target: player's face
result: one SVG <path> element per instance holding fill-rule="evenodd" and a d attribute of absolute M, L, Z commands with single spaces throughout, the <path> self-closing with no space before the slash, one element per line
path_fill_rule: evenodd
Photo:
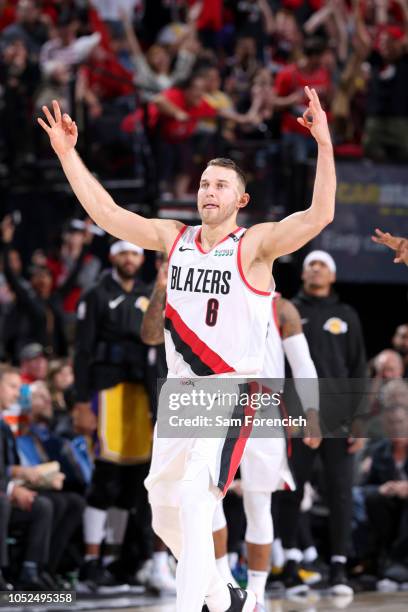
<path fill-rule="evenodd" d="M 306 289 L 320 289 L 329 288 L 335 279 L 335 275 L 324 262 L 317 260 L 311 262 L 303 269 L 302 279 Z"/>
<path fill-rule="evenodd" d="M 117 271 L 120 277 L 126 280 L 134 278 L 137 272 L 142 265 L 144 260 L 144 255 L 136 253 L 132 251 L 124 251 L 118 254 L 113 257 L 113 264 Z"/>
<path fill-rule="evenodd" d="M 218 225 L 227 219 L 236 216 L 239 208 L 245 206 L 249 198 L 244 192 L 243 188 L 235 171 L 231 169 L 218 166 L 210 166 L 203 172 L 200 182 L 197 198 L 198 211 L 203 223 L 210 225 Z"/>

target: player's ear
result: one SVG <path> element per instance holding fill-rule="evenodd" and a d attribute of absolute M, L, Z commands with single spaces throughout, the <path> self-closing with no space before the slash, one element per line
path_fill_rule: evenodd
<path fill-rule="evenodd" d="M 250 200 L 250 195 L 247 193 L 245 193 L 241 195 L 241 196 L 238 203 L 238 208 L 243 208 L 247 206 Z"/>

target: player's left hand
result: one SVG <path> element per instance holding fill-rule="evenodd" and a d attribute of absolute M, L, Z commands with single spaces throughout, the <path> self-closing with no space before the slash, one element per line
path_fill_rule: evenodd
<path fill-rule="evenodd" d="M 305 92 L 309 100 L 308 107 L 302 117 L 298 117 L 297 120 L 302 126 L 309 130 L 317 142 L 319 146 L 330 145 L 330 147 L 332 143 L 326 115 L 325 111 L 322 109 L 318 95 L 315 89 L 305 86 Z"/>
<path fill-rule="evenodd" d="M 378 227 L 375 231 L 375 235 L 372 236 L 372 239 L 375 243 L 384 245 L 395 251 L 396 255 L 394 259 L 394 263 L 404 263 L 408 266 L 408 240 L 404 238 L 400 237 L 394 236 L 388 232 L 382 232 Z"/>

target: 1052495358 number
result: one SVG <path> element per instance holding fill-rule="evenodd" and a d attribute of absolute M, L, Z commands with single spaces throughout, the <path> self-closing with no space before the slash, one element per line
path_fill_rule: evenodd
<path fill-rule="evenodd" d="M 61 592 L 49 591 L 44 591 L 38 592 L 32 591 L 4 591 L 0 593 L 0 603 L 3 604 L 20 606 L 56 604 L 70 604 L 76 602 L 76 595 L 75 591 L 65 591 Z"/>

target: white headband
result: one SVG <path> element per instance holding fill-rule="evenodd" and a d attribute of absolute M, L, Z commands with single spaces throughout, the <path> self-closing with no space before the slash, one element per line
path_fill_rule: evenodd
<path fill-rule="evenodd" d="M 336 273 L 336 265 L 334 260 L 332 256 L 328 253 L 324 251 L 320 250 L 316 250 L 309 253 L 306 257 L 303 262 L 303 269 L 313 261 L 319 261 L 324 263 L 328 267 L 331 272 Z"/>
<path fill-rule="evenodd" d="M 117 241 L 111 245 L 110 250 L 110 256 L 114 256 L 120 253 L 127 251 L 133 252 L 139 254 L 143 254 L 144 250 L 143 248 L 130 242 L 124 241 Z"/>

